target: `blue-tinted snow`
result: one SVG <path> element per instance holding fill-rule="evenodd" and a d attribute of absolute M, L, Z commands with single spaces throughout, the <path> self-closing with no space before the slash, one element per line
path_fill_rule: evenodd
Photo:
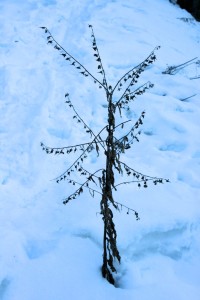
<path fill-rule="evenodd" d="M 189 299 L 196 300 L 200 298 L 199 265 L 200 244 L 199 240 L 200 228 L 200 176 L 199 171 L 200 163 L 199 120 L 200 116 L 199 99 L 200 95 L 199 80 L 189 79 L 200 75 L 199 63 L 194 63 L 173 75 L 161 74 L 170 66 L 179 65 L 200 55 L 200 25 L 187 12 L 172 4 L 168 0 L 118 1 L 91 0 L 81 1 L 45 0 L 41 1 L 31 0 L 27 1 L 1 0 L 0 8 L 0 146 L 0 300 L 59 300 L 128 299 L 182 300 Z M 51 180 L 67 169 L 76 156 L 59 157 L 46 155 L 39 146 L 41 141 L 50 146 L 61 146 L 88 141 L 88 137 L 79 125 L 72 121 L 72 111 L 64 104 L 67 91 L 77 110 L 88 124 L 97 132 L 104 126 L 107 117 L 104 94 L 94 86 L 92 81 L 78 76 L 74 69 L 63 60 L 54 49 L 48 46 L 39 26 L 47 26 L 59 43 L 96 75 L 96 64 L 92 61 L 93 55 L 88 24 L 93 24 L 100 52 L 110 84 L 114 85 L 119 78 L 133 66 L 141 62 L 158 44 L 162 47 L 157 53 L 157 60 L 140 78 L 141 85 L 150 79 L 156 86 L 135 101 L 126 117 L 136 120 L 142 111 L 146 111 L 140 143 L 136 143 L 123 159 L 137 170 L 146 174 L 169 178 L 171 183 L 139 190 L 135 185 L 120 186 L 115 194 L 116 200 L 139 211 L 141 220 L 137 223 L 131 214 L 127 215 L 125 210 L 114 214 L 118 233 L 118 246 L 123 259 L 116 276 L 117 289 L 107 283 L 101 276 L 100 270 L 102 255 L 102 221 L 99 213 L 99 197 L 92 198 L 87 193 L 66 206 L 62 206 L 62 199 L 73 192 L 73 186 L 63 183 L 58 185 Z M 93 170 L 101 167 L 104 158 L 97 159 L 93 153 L 85 165 Z M 182 100 L 193 95 L 189 100 Z"/>

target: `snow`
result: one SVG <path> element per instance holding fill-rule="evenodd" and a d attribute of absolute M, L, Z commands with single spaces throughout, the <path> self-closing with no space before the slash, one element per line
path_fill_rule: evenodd
<path fill-rule="evenodd" d="M 198 63 L 200 46 L 200 24 L 193 19 L 189 13 L 166 0 L 118 1 L 90 0 L 81 1 L 45 0 L 31 0 L 25 1 L 1 0 L 0 7 L 0 56 L 0 242 L 0 300 L 16 300 L 113 299 L 196 300 L 200 298 L 199 268 L 200 254 L 200 178 L 199 169 L 200 161 L 199 120 L 200 116 L 199 99 L 200 91 L 199 78 L 191 81 L 191 77 L 200 76 L 200 67 Z M 65 103 L 65 93 L 69 92 L 71 101 L 87 123 L 97 132 L 106 124 L 105 95 L 87 78 L 83 78 L 51 47 L 46 44 L 44 33 L 39 27 L 46 26 L 61 45 L 82 63 L 96 76 L 97 66 L 94 61 L 88 24 L 93 25 L 100 53 L 109 82 L 113 86 L 122 75 L 135 65 L 139 64 L 158 44 L 162 48 L 156 52 L 157 61 L 140 76 L 141 85 L 150 80 L 155 86 L 142 96 L 138 97 L 131 106 L 131 111 L 127 116 L 135 121 L 142 111 L 146 112 L 140 143 L 135 143 L 125 156 L 126 163 L 142 173 L 170 179 L 170 183 L 158 186 L 150 185 L 148 189 L 140 189 L 134 185 L 119 186 L 115 199 L 138 211 L 141 221 L 135 221 L 134 216 L 123 211 L 114 213 L 118 237 L 118 246 L 122 259 L 121 265 L 117 266 L 118 272 L 115 276 L 118 288 L 113 287 L 101 277 L 103 223 L 99 213 L 99 197 L 92 198 L 87 192 L 64 206 L 61 200 L 73 192 L 73 187 L 65 183 L 56 184 L 52 179 L 64 172 L 76 156 L 50 156 L 41 150 L 40 141 L 49 146 L 64 146 L 89 141 L 81 127 L 72 120 L 72 112 Z M 181 64 L 196 57 L 195 62 L 173 75 L 162 74 L 168 67 Z M 91 154 L 86 163 L 87 169 L 94 170 L 102 167 L 103 159 Z"/>

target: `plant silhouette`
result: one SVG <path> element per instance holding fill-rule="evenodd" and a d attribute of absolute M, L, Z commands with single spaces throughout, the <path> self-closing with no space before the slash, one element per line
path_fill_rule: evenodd
<path fill-rule="evenodd" d="M 154 85 L 149 81 L 138 88 L 134 90 L 134 86 L 137 82 L 142 72 L 156 60 L 155 52 L 159 47 L 155 48 L 144 61 L 124 74 L 118 81 L 114 87 L 108 84 L 106 74 L 103 66 L 92 25 L 88 25 L 91 31 L 92 45 L 97 66 L 98 73 L 101 79 L 97 78 L 84 66 L 63 48 L 54 38 L 50 32 L 46 27 L 40 27 L 44 30 L 48 45 L 52 45 L 68 63 L 78 71 L 82 76 L 90 78 L 99 88 L 104 90 L 107 104 L 107 123 L 97 134 L 92 130 L 78 113 L 70 99 L 68 93 L 65 94 L 66 102 L 73 111 L 73 119 L 82 124 L 85 130 L 90 136 L 90 141 L 86 143 L 81 143 L 76 145 L 58 148 L 49 147 L 41 142 L 42 149 L 49 154 L 63 154 L 78 153 L 77 158 L 67 170 L 56 178 L 57 183 L 63 181 L 67 181 L 71 184 L 77 187 L 74 193 L 64 199 L 63 204 L 66 204 L 82 194 L 87 189 L 93 198 L 97 194 L 101 196 L 100 207 L 100 212 L 104 224 L 103 245 L 103 253 L 102 276 L 115 286 L 114 272 L 116 274 L 116 261 L 120 262 L 121 259 L 117 245 L 117 234 L 113 218 L 113 209 L 120 211 L 124 207 L 128 213 L 133 213 L 138 221 L 139 219 L 137 211 L 115 200 L 113 196 L 113 191 L 117 191 L 117 187 L 123 184 L 135 183 L 140 187 L 147 188 L 151 181 L 155 186 L 160 183 L 169 182 L 169 180 L 161 178 L 149 176 L 141 173 L 126 164 L 120 159 L 131 147 L 134 141 L 139 142 L 139 137 L 141 133 L 139 128 L 143 123 L 145 112 L 143 111 L 137 121 L 129 127 L 126 133 L 122 136 L 118 137 L 121 131 L 129 124 L 131 124 L 131 120 L 126 120 L 118 124 L 114 123 L 117 112 L 122 119 L 122 110 L 130 110 L 129 105 L 139 96 L 143 94 Z M 105 165 L 94 172 L 90 172 L 84 168 L 84 162 L 92 151 L 96 151 L 97 156 L 103 155 L 105 159 Z M 81 183 L 73 179 L 74 172 L 85 178 Z M 116 183 L 116 176 L 117 174 L 128 179 L 120 183 Z M 114 93 L 121 93 L 117 100 L 114 100 Z"/>

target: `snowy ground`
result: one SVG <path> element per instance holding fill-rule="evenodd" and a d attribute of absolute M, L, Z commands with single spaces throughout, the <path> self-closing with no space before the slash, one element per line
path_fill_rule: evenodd
<path fill-rule="evenodd" d="M 200 116 L 200 79 L 189 79 L 200 75 L 200 66 L 197 62 L 200 57 L 200 25 L 185 11 L 165 0 L 123 1 L 87 0 L 83 1 L 39 0 L 1 0 L 0 9 L 0 167 L 0 300 L 56 300 L 73 299 L 77 300 L 112 299 L 196 300 L 200 298 L 200 239 L 200 171 L 200 142 L 199 138 Z M 64 95 L 68 91 L 76 108 L 91 127 L 97 132 L 105 123 L 106 115 L 104 94 L 89 80 L 77 75 L 76 71 L 63 60 L 54 49 L 47 45 L 44 35 L 39 26 L 46 26 L 63 47 L 96 74 L 96 65 L 93 59 L 88 23 L 93 25 L 107 76 L 112 85 L 133 66 L 141 62 L 158 44 L 162 47 L 157 53 L 157 60 L 140 78 L 141 85 L 150 79 L 156 86 L 132 104 L 129 116 L 135 120 L 144 109 L 146 113 L 140 142 L 127 152 L 126 161 L 136 169 L 146 174 L 169 178 L 171 183 L 140 190 L 134 185 L 122 187 L 114 197 L 120 201 L 138 211 L 141 219 L 137 223 L 131 214 L 127 215 L 125 211 L 115 216 L 118 238 L 118 245 L 122 258 L 116 278 L 119 287 L 115 288 L 102 279 L 100 271 L 102 259 L 102 221 L 99 215 L 99 197 L 93 199 L 87 193 L 63 207 L 62 200 L 74 190 L 67 182 L 58 184 L 51 180 L 64 171 L 75 157 L 49 156 L 40 147 L 41 140 L 50 146 L 61 146 L 88 141 L 81 128 L 73 122 L 71 112 L 65 103 Z M 194 62 L 174 75 L 161 74 L 169 66 L 178 65 L 197 57 Z M 86 162 L 88 167 L 95 171 L 103 162 L 92 155 Z M 180 101 L 193 95 L 189 100 Z"/>

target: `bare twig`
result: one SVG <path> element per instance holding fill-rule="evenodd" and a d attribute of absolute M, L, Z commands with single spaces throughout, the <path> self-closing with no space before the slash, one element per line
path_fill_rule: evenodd
<path fill-rule="evenodd" d="M 167 69 L 166 70 L 161 73 L 163 74 L 168 74 L 173 75 L 175 74 L 182 69 L 190 65 L 195 63 L 194 61 L 199 57 L 196 57 L 186 62 L 176 66 L 171 66 L 167 67 Z"/>
<path fill-rule="evenodd" d="M 191 77 L 190 80 L 199 79 L 200 79 L 200 76 L 195 76 L 197 77 Z"/>
<path fill-rule="evenodd" d="M 197 95 L 198 94 L 194 94 L 194 95 L 181 99 L 180 100 L 180 101 L 187 102 L 187 100 Z"/>

